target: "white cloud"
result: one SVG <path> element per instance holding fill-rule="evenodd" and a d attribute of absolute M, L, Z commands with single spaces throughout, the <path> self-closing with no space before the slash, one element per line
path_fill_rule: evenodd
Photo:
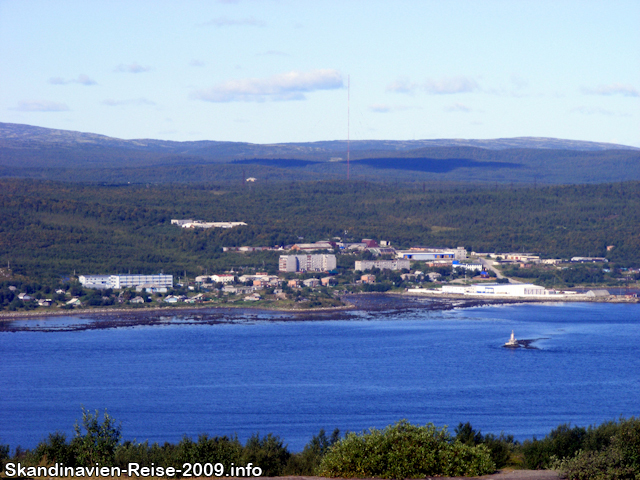
<path fill-rule="evenodd" d="M 603 115 L 608 116 L 627 117 L 632 116 L 628 113 L 619 113 L 601 108 L 602 107 L 591 107 L 581 106 L 579 107 L 575 107 L 570 110 L 571 113 L 577 113 L 585 115 Z"/>
<path fill-rule="evenodd" d="M 107 99 L 102 102 L 103 105 L 112 106 L 135 105 L 149 106 L 156 105 L 156 103 L 152 101 L 145 98 L 139 98 L 137 99 L 117 100 L 111 99 Z"/>
<path fill-rule="evenodd" d="M 193 92 L 190 98 L 212 102 L 251 101 L 258 102 L 269 100 L 277 100 L 281 101 L 305 99 L 305 93 L 321 90 L 337 89 L 343 87 L 343 82 L 341 74 L 337 70 L 327 69 L 304 72 L 294 71 L 265 78 L 255 78 L 232 80 L 219 84 L 211 88 Z"/>
<path fill-rule="evenodd" d="M 438 80 L 428 79 L 420 85 L 420 83 L 412 82 L 407 77 L 402 77 L 387 86 L 386 90 L 392 92 L 412 94 L 419 90 L 425 91 L 426 93 L 436 95 L 447 94 L 464 93 L 471 92 L 479 88 L 477 82 L 471 78 L 467 77 L 446 77 Z"/>
<path fill-rule="evenodd" d="M 17 107 L 13 109 L 16 110 L 26 112 L 52 112 L 69 111 L 70 109 L 66 104 L 62 103 L 53 102 L 45 100 L 36 100 L 34 101 L 20 101 Z"/>
<path fill-rule="evenodd" d="M 600 85 L 595 88 L 591 88 L 583 87 L 581 91 L 585 94 L 610 96 L 613 95 L 620 95 L 630 97 L 636 97 L 640 96 L 640 92 L 636 88 L 629 84 L 614 83 L 609 85 Z"/>
<path fill-rule="evenodd" d="M 256 56 L 290 56 L 290 55 L 284 52 L 276 50 L 270 50 L 256 54 Z"/>
<path fill-rule="evenodd" d="M 525 79 L 519 75 L 515 74 L 512 74 L 510 78 L 511 83 L 515 89 L 522 89 L 528 86 L 529 82 Z"/>
<path fill-rule="evenodd" d="M 475 80 L 468 77 L 450 77 L 437 80 L 429 79 L 426 81 L 424 87 L 427 92 L 431 94 L 444 94 L 467 93 L 478 89 L 478 85 Z"/>
<path fill-rule="evenodd" d="M 85 74 L 81 74 L 75 79 L 65 79 L 61 77 L 52 77 L 48 80 L 50 84 L 59 85 L 64 85 L 71 84 L 75 83 L 80 84 L 87 86 L 95 85 L 98 83 L 92 79 Z"/>
<path fill-rule="evenodd" d="M 414 107 L 404 106 L 395 106 L 384 104 L 375 104 L 368 107 L 370 111 L 377 113 L 388 113 L 398 111 L 402 111 L 407 110 Z"/>
<path fill-rule="evenodd" d="M 374 105 L 370 105 L 369 110 L 377 113 L 387 113 L 392 111 L 392 107 L 388 105 L 378 104 Z"/>
<path fill-rule="evenodd" d="M 463 104 L 459 103 L 454 103 L 456 104 L 447 107 L 446 106 L 444 110 L 448 112 L 461 112 L 468 113 L 472 111 L 473 110 L 469 107 Z"/>
<path fill-rule="evenodd" d="M 226 26 L 250 26 L 263 27 L 267 24 L 264 21 L 258 20 L 253 17 L 249 17 L 238 19 L 229 18 L 224 16 L 222 17 L 218 17 L 201 24 L 201 26 L 228 27 Z"/>
<path fill-rule="evenodd" d="M 140 73 L 149 71 L 152 68 L 148 66 L 142 66 L 136 62 L 127 65 L 125 64 L 121 64 L 114 68 L 114 72 L 133 73 Z"/>
<path fill-rule="evenodd" d="M 400 93 L 414 93 L 416 89 L 418 89 L 419 85 L 415 83 L 410 82 L 408 78 L 402 77 L 387 86 L 386 90 L 388 91 Z"/>

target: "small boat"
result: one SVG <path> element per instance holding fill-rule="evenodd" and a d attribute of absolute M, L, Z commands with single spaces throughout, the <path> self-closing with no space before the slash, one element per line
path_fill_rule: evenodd
<path fill-rule="evenodd" d="M 514 335 L 514 331 L 512 330 L 511 336 L 508 342 L 504 344 L 504 347 L 515 348 L 519 347 L 519 344 L 517 340 Z"/>

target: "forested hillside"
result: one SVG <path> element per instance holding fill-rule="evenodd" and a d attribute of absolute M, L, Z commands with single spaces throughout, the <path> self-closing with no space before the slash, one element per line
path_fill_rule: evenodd
<path fill-rule="evenodd" d="M 268 145 L 217 141 L 174 142 L 149 139 L 125 140 L 93 134 L 0 123 L 0 178 L 6 177 L 78 182 L 125 183 L 213 183 L 226 188 L 242 183 L 246 177 L 255 177 L 259 183 L 347 179 L 362 181 L 464 182 L 468 183 L 528 185 L 598 183 L 635 180 L 640 182 L 640 149 L 620 145 L 546 138 L 523 138 L 480 140 L 449 139 L 433 140 L 390 141 L 357 140 L 350 143 L 350 165 L 347 167 L 347 141 L 272 144 Z"/>
<path fill-rule="evenodd" d="M 485 188 L 456 185 L 388 184 L 357 182 L 306 182 L 223 188 L 208 185 L 110 186 L 3 179 L 0 183 L 0 267 L 10 265 L 12 273 L 33 278 L 59 278 L 76 273 L 143 273 L 160 272 L 191 276 L 236 266 L 248 265 L 276 268 L 278 252 L 270 252 L 248 255 L 222 252 L 221 246 L 273 246 L 339 237 L 357 240 L 368 238 L 390 240 L 395 247 L 409 247 L 413 245 L 463 246 L 476 251 L 523 251 L 539 253 L 546 257 L 605 256 L 621 265 L 640 265 L 640 182 L 525 188 Z M 249 226 L 230 229 L 184 230 L 170 224 L 171 218 L 193 218 L 208 221 L 245 221 Z"/>

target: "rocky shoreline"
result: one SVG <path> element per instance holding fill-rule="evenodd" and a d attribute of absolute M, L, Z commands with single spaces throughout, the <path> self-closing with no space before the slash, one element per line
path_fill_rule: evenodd
<path fill-rule="evenodd" d="M 362 313 L 404 312 L 419 309 L 426 309 L 436 311 L 492 305 L 535 303 L 543 303 L 551 301 L 589 301 L 604 302 L 600 299 L 567 299 L 507 297 L 452 294 L 421 294 L 402 292 L 351 294 L 340 297 L 345 306 L 301 310 L 249 305 L 209 304 L 136 308 L 89 308 L 69 310 L 41 310 L 25 312 L 0 312 L 0 332 L 38 331 L 42 332 L 87 330 L 120 328 L 147 325 L 188 324 L 208 325 L 256 322 L 261 321 L 277 322 L 300 321 L 352 320 L 359 318 Z M 624 303 L 637 303 L 638 299 L 634 297 L 634 301 Z"/>

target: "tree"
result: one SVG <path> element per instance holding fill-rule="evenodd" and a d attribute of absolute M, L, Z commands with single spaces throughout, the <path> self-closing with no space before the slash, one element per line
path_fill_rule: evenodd
<path fill-rule="evenodd" d="M 93 466 L 96 462 L 101 466 L 110 466 L 114 464 L 115 456 L 115 451 L 121 439 L 121 424 L 116 425 L 115 421 L 105 410 L 103 422 L 100 424 L 98 409 L 94 415 L 83 407 L 82 410 L 82 428 L 76 420 L 75 428 L 75 435 L 71 443 L 78 464 L 84 466 Z M 85 433 L 81 432 L 84 428 Z"/>

